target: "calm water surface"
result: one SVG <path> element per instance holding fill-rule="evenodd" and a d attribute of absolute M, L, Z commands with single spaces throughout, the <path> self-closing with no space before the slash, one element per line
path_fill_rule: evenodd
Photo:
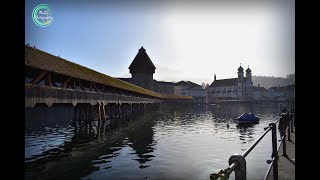
<path fill-rule="evenodd" d="M 86 137 L 80 137 L 74 134 L 71 124 L 72 116 L 72 108 L 58 107 L 50 109 L 45 108 L 34 110 L 26 109 L 25 152 L 25 179 L 209 179 L 210 174 L 228 166 L 228 158 L 235 153 L 242 154 L 255 140 L 259 138 L 268 124 L 279 119 L 280 103 L 262 105 L 256 104 L 208 106 L 176 107 L 162 107 L 157 111 L 147 112 L 138 119 L 124 122 L 115 128 L 109 129 L 106 135 L 100 138 Z M 247 179 L 263 179 L 268 167 L 266 160 L 271 159 L 271 133 L 268 133 L 265 137 L 247 157 Z M 232 120 L 246 111 L 255 113 L 260 119 L 260 123 L 247 127 L 240 127 Z M 233 172 L 230 179 L 234 179 Z"/>

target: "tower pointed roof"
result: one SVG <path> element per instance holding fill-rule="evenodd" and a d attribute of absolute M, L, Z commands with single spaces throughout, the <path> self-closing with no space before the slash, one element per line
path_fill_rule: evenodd
<path fill-rule="evenodd" d="M 132 62 L 129 67 L 130 71 L 130 73 L 154 73 L 156 68 L 154 65 L 146 52 L 146 50 L 142 47 L 141 47 L 138 52 L 133 61 Z"/>
<path fill-rule="evenodd" d="M 251 73 L 251 69 L 248 67 L 246 71 L 246 73 Z"/>
<path fill-rule="evenodd" d="M 243 72 L 243 67 L 242 69 L 241 63 L 239 69 L 238 67 L 238 72 Z"/>

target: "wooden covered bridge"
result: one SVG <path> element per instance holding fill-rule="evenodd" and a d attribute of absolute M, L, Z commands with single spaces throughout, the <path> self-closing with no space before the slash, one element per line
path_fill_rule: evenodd
<path fill-rule="evenodd" d="M 160 94 L 98 72 L 75 63 L 66 60 L 35 48 L 25 45 L 25 107 L 33 107 L 39 104 L 46 104 L 49 108 L 54 104 L 72 104 L 74 107 L 74 116 L 73 116 L 75 128 L 77 128 L 77 123 L 80 127 L 88 125 L 91 126 L 91 122 L 98 121 L 97 131 L 99 132 L 101 125 L 105 125 L 107 121 L 112 122 L 112 119 L 116 117 L 118 118 L 135 114 L 147 109 L 153 109 L 157 107 L 162 103 L 192 103 L 194 99 L 190 96 L 184 96 Z"/>

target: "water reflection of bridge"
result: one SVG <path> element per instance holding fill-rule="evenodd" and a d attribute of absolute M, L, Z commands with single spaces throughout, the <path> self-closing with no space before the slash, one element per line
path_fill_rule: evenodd
<path fill-rule="evenodd" d="M 26 163 L 26 179 L 33 179 L 50 177 L 54 177 L 57 179 L 79 179 L 91 174 L 100 169 L 108 169 L 115 165 L 117 160 L 113 159 L 121 155 L 120 152 L 127 147 L 133 148 L 128 152 L 131 152 L 132 156 L 131 160 L 139 163 L 141 169 L 149 167 L 148 162 L 153 160 L 155 156 L 150 154 L 154 151 L 155 142 L 154 137 L 154 131 L 152 127 L 154 126 L 154 121 L 149 121 L 155 117 L 155 111 L 148 111 L 136 116 L 131 121 L 130 119 L 119 121 L 119 125 L 110 128 L 103 136 L 84 136 L 81 134 L 74 134 L 70 141 L 65 141 L 61 146 L 44 152 L 41 156 L 45 155 L 49 156 L 38 160 Z M 70 164 L 67 166 L 57 166 L 56 161 L 62 164 Z M 80 173 L 71 173 L 75 171 Z M 68 160 L 72 158 L 72 161 Z"/>

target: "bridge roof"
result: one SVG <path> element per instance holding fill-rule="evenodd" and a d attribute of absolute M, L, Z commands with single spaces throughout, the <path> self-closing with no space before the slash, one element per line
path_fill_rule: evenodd
<path fill-rule="evenodd" d="M 164 98 L 160 94 L 143 88 L 126 82 L 109 76 L 93 70 L 75 63 L 66 60 L 35 48 L 25 45 L 25 65 L 35 68 L 45 70 L 72 77 L 89 81 L 106 85 L 126 90 L 155 97 Z"/>
<path fill-rule="evenodd" d="M 167 99 L 183 99 L 187 100 L 194 98 L 191 96 L 185 96 L 169 94 L 160 94 L 143 88 L 127 82 L 109 76 L 93 70 L 75 63 L 66 60 L 35 48 L 25 45 L 25 65 L 35 68 L 57 73 L 71 77 L 77 78 L 106 85 L 138 93 L 160 98 Z"/>

